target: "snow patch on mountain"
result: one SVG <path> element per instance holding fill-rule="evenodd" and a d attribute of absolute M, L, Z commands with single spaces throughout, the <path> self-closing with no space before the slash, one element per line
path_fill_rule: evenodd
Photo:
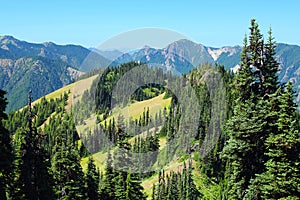
<path fill-rule="evenodd" d="M 234 73 L 235 73 L 240 69 L 240 65 L 237 64 L 235 67 L 229 69 L 233 72 Z"/>
<path fill-rule="evenodd" d="M 223 47 L 218 49 L 212 48 L 208 48 L 208 52 L 212 57 L 214 60 L 215 61 L 219 58 L 222 53 L 226 53 L 229 52 L 229 56 L 231 56 L 235 54 L 236 52 L 237 54 L 237 50 L 236 48 L 228 47 Z"/>

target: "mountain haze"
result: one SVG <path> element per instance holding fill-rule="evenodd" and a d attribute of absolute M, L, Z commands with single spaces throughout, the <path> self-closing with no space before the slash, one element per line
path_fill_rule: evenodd
<path fill-rule="evenodd" d="M 161 49 L 156 49 L 149 47 L 144 48 L 131 54 L 125 53 L 114 61 L 114 65 L 131 61 L 139 61 L 147 63 L 154 63 L 162 66 L 165 70 L 169 70 L 180 74 L 183 73 L 187 74 L 191 70 L 204 63 L 216 63 L 222 65 L 227 69 L 235 72 L 239 67 L 240 59 L 240 55 L 242 48 L 241 46 L 236 46 L 232 47 L 228 46 L 219 48 L 207 47 L 201 44 L 198 44 L 185 39 L 183 40 L 176 41 Z M 292 82 L 297 93 L 297 102 L 300 103 L 300 46 L 278 43 L 275 56 L 280 64 L 278 75 L 281 83 Z"/>
<path fill-rule="evenodd" d="M 7 110 L 13 110 L 22 107 L 27 101 L 27 93 L 31 88 L 33 92 L 33 99 L 36 99 L 57 89 L 72 82 L 73 79 L 82 74 L 83 73 L 76 69 L 79 67 L 81 63 L 90 52 L 90 51 L 80 46 L 70 45 L 61 46 L 50 42 L 39 44 L 34 44 L 18 40 L 11 36 L 0 37 L 0 88 L 5 90 L 8 92 L 7 96 L 9 103 Z"/>
<path fill-rule="evenodd" d="M 217 63 L 225 66 L 226 69 L 235 71 L 239 68 L 241 46 L 215 48 L 202 45 L 186 39 L 176 41 L 161 49 L 158 49 L 147 46 L 128 53 L 123 53 L 118 50 L 112 50 L 106 51 L 93 48 L 89 49 L 76 45 L 58 45 L 51 42 L 47 42 L 40 44 L 34 44 L 18 40 L 11 36 L 0 36 L 0 89 L 4 89 L 8 92 L 7 96 L 9 103 L 7 110 L 14 110 L 23 106 L 27 101 L 27 92 L 31 87 L 33 91 L 33 98 L 36 99 L 44 95 L 72 82 L 72 80 L 82 74 L 96 68 L 104 67 L 110 65 L 115 66 L 119 64 L 134 61 L 138 61 L 150 64 L 158 65 L 164 69 L 179 74 L 186 74 L 200 65 L 204 63 Z M 297 92 L 297 101 L 300 102 L 300 47 L 296 45 L 278 44 L 276 57 L 280 64 L 279 79 L 282 83 L 292 81 Z"/>

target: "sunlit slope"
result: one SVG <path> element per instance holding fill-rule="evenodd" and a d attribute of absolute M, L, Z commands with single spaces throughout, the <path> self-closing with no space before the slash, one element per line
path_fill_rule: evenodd
<path fill-rule="evenodd" d="M 95 75 L 95 76 L 90 77 L 73 83 L 63 87 L 55 91 L 44 96 L 47 100 L 59 98 L 66 93 L 69 95 L 68 101 L 67 108 L 70 108 L 71 104 L 72 104 L 73 96 L 76 96 L 76 99 L 80 99 L 84 91 L 89 89 L 92 83 L 97 77 L 99 75 Z M 33 102 L 32 105 L 34 105 L 40 102 L 43 97 L 41 97 Z"/>
<path fill-rule="evenodd" d="M 137 119 L 141 116 L 145 109 L 149 108 L 149 112 L 151 117 L 155 117 L 155 116 L 159 111 L 163 111 L 164 108 L 168 108 L 171 102 L 171 98 L 167 98 L 167 99 L 164 98 L 165 94 L 165 93 L 161 94 L 156 97 L 146 100 L 138 102 L 138 101 L 131 103 L 125 107 L 123 108 L 114 108 L 111 115 L 107 117 L 105 121 L 109 122 L 109 120 L 113 119 L 113 118 L 117 120 L 118 116 L 122 115 L 123 116 L 125 121 L 127 121 L 130 119 Z M 92 114 L 90 117 L 84 120 L 85 121 L 84 125 L 79 125 L 77 126 L 77 130 L 81 133 L 85 130 L 95 126 L 96 120 L 96 115 Z M 104 121 L 100 122 L 104 124 Z"/>
<path fill-rule="evenodd" d="M 106 119 L 109 120 L 113 118 L 117 119 L 118 116 L 121 115 L 126 119 L 132 118 L 133 119 L 138 119 L 141 115 L 145 109 L 149 108 L 150 114 L 150 116 L 154 117 L 156 113 L 157 113 L 170 105 L 171 101 L 171 98 L 164 99 L 165 93 L 161 94 L 156 97 L 146 100 L 132 103 L 127 106 L 126 107 L 113 110 L 112 114 Z"/>

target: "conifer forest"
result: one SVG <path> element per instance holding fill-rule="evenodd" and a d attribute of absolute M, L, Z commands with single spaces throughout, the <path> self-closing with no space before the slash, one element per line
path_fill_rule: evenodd
<path fill-rule="evenodd" d="M 300 200 L 300 115 L 296 99 L 296 89 L 292 82 L 281 83 L 277 75 L 281 65 L 275 56 L 277 45 L 270 27 L 268 34 L 263 35 L 257 21 L 253 19 L 243 41 L 238 70 L 234 72 L 219 64 L 204 63 L 186 73 L 179 75 L 144 62 L 131 61 L 91 71 L 78 78 L 73 84 L 94 77 L 91 86 L 80 95 L 73 94 L 71 89 L 67 89 L 55 97 L 44 96 L 35 101 L 32 98 L 34 91 L 27 91 L 27 105 L 18 110 L 7 112 L 6 108 L 8 103 L 6 91 L 0 89 L 0 200 L 147 200 L 193 200 L 204 199 L 237 200 L 241 199 L 258 200 Z"/>

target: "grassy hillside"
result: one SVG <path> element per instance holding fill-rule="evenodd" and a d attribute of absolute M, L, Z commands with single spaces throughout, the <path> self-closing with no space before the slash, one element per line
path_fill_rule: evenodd
<path fill-rule="evenodd" d="M 107 157 L 107 152 L 99 152 L 97 153 L 92 155 L 93 158 L 95 162 L 96 167 L 100 168 L 98 169 L 103 172 L 105 170 L 105 166 Z M 84 171 L 87 169 L 88 157 L 86 157 L 81 160 L 81 165 Z"/>
<path fill-rule="evenodd" d="M 171 101 L 171 98 L 164 99 L 165 93 L 163 93 L 154 98 L 138 102 L 138 101 L 133 102 L 123 108 L 115 108 L 110 116 L 106 120 L 108 121 L 113 118 L 117 119 L 119 115 L 124 116 L 125 121 L 132 119 L 138 119 L 144 111 L 144 108 L 149 108 L 150 116 L 154 117 L 156 113 L 157 113 L 170 105 Z M 105 166 L 107 157 L 107 152 L 99 152 L 92 155 L 95 161 L 96 166 L 101 170 L 99 171 L 104 171 Z M 153 183 L 156 183 L 158 179 L 157 174 L 152 175 L 154 176 L 148 178 L 144 180 L 142 184 L 149 198 L 152 190 Z M 80 132 L 88 128 L 92 127 L 95 123 L 96 119 L 96 115 L 92 115 L 91 117 L 85 120 L 85 125 L 81 125 L 76 128 Z M 182 165 L 182 161 L 175 160 L 166 167 L 166 171 L 169 171 L 179 169 Z M 159 140 L 160 149 L 164 148 L 167 142 L 165 137 L 161 137 Z M 87 166 L 88 159 L 87 157 L 82 159 L 81 164 L 84 170 L 86 170 Z M 130 138 L 129 142 L 133 142 L 134 138 Z M 158 131 L 161 129 L 159 127 Z"/>
<path fill-rule="evenodd" d="M 137 119 L 141 115 L 145 108 L 149 108 L 150 114 L 151 116 L 155 116 L 155 114 L 162 110 L 170 105 L 171 101 L 171 98 L 165 99 L 164 100 L 165 93 L 162 94 L 156 97 L 146 100 L 132 103 L 127 106 L 123 108 L 118 108 L 114 109 L 112 113 L 107 119 L 108 120 L 112 119 L 113 118 L 118 119 L 116 118 L 120 115 L 124 116 L 125 119 L 129 119 L 130 117 L 134 119 Z"/>
<path fill-rule="evenodd" d="M 150 116 L 153 117 L 159 112 L 168 107 L 171 102 L 171 98 L 164 99 L 165 93 L 164 93 L 152 98 L 147 100 L 141 101 L 134 101 L 122 108 L 118 107 L 114 108 L 110 116 L 105 120 L 109 120 L 113 118 L 117 119 L 119 115 L 123 115 L 125 120 L 134 119 L 138 119 L 143 113 L 145 108 L 149 108 Z M 85 79 L 79 81 L 66 86 L 55 91 L 45 96 L 47 100 L 59 98 L 65 93 L 69 94 L 68 102 L 66 106 L 66 110 L 70 109 L 73 102 L 81 98 L 84 91 L 90 88 L 91 84 L 95 80 L 97 76 L 92 76 L 92 77 Z M 171 171 L 180 171 L 183 167 L 183 163 L 188 157 L 182 158 L 177 158 L 173 160 L 164 167 L 165 172 L 168 173 Z M 158 174 L 156 173 L 150 177 L 146 178 L 141 182 L 147 194 L 150 200 L 153 184 L 158 182 Z M 99 152 L 92 155 L 92 156 L 98 169 L 103 172 L 105 170 L 105 166 L 107 157 L 107 152 Z M 79 132 L 94 125 L 96 121 L 96 115 L 92 115 L 91 117 L 85 120 L 85 125 L 77 126 L 78 133 Z M 166 137 L 160 137 L 159 139 L 160 151 L 166 146 L 167 141 Z M 198 177 L 195 180 L 197 186 L 201 188 L 204 187 L 202 179 L 197 175 L 195 170 L 194 174 Z M 86 157 L 81 160 L 81 165 L 84 171 L 85 171 L 87 167 L 88 157 Z M 38 104 L 41 100 L 41 98 L 33 102 L 33 104 Z M 41 126 L 48 123 L 49 119 Z M 208 187 L 207 191 L 209 194 L 210 190 Z M 134 141 L 134 138 L 131 138 L 130 141 Z M 56 115 L 54 112 L 51 116 Z M 159 126 L 158 132 L 161 128 Z"/>
<path fill-rule="evenodd" d="M 46 100 L 54 99 L 59 98 L 65 93 L 69 93 L 69 97 L 68 102 L 69 102 L 67 106 L 71 106 L 73 98 L 72 98 L 75 94 L 77 99 L 78 98 L 79 99 L 80 98 L 84 91 L 85 90 L 89 89 L 92 83 L 96 78 L 99 75 L 95 75 L 86 79 L 81 80 L 77 82 L 70 84 L 59 89 L 46 95 L 45 96 Z M 33 102 L 33 106 L 41 101 L 41 97 Z"/>
<path fill-rule="evenodd" d="M 140 102 L 136 101 L 130 104 L 123 108 L 119 108 L 119 107 L 113 109 L 112 114 L 107 117 L 106 120 L 100 122 L 104 124 L 105 121 L 110 122 L 108 121 L 112 119 L 117 119 L 119 115 L 123 116 L 125 121 L 127 121 L 130 119 L 138 119 L 141 115 L 144 110 L 144 109 L 149 108 L 150 116 L 154 117 L 156 113 L 163 110 L 164 108 L 168 108 L 171 102 L 171 98 L 164 99 L 165 93 L 151 99 L 145 100 Z M 84 120 L 84 125 L 79 125 L 77 126 L 77 130 L 81 133 L 85 130 L 94 126 L 96 121 L 96 115 L 93 114 L 88 118 Z"/>

